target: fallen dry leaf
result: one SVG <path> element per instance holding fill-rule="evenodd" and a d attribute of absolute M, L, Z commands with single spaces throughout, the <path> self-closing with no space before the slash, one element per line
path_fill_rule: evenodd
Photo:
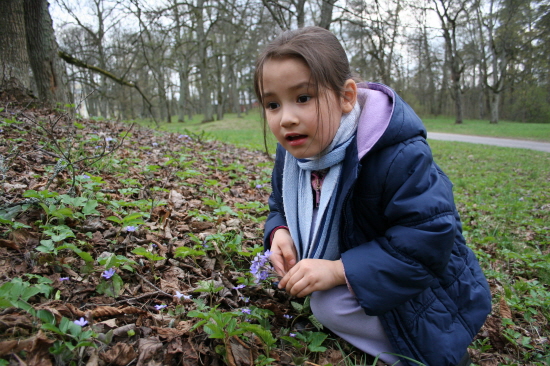
<path fill-rule="evenodd" d="M 105 352 L 99 354 L 99 357 L 106 363 L 118 366 L 122 366 L 127 365 L 131 362 L 137 357 L 137 353 L 136 353 L 131 345 L 124 343 L 116 343 L 112 348 Z"/>
<path fill-rule="evenodd" d="M 163 345 L 158 338 L 154 337 L 150 337 L 148 338 L 142 338 L 138 341 L 138 345 L 139 357 L 136 366 L 143 366 L 150 365 L 150 361 L 157 362 L 152 358 L 158 357 L 161 359 L 165 358 L 158 356 L 162 354 Z"/>
<path fill-rule="evenodd" d="M 512 314 L 510 309 L 508 305 L 504 296 L 501 296 L 500 301 L 500 314 L 502 318 L 504 318 L 512 320 Z"/>

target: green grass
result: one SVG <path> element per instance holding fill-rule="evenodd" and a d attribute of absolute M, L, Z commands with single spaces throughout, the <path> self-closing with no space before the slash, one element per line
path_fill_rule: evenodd
<path fill-rule="evenodd" d="M 223 120 L 206 123 L 201 123 L 202 115 L 197 115 L 192 119 L 183 123 L 175 122 L 170 123 L 162 122 L 159 129 L 175 133 L 188 133 L 199 134 L 204 133 L 207 137 L 255 150 L 264 150 L 263 131 L 261 116 L 258 110 L 253 110 L 246 114 L 242 113 L 240 118 L 235 114 L 227 114 Z M 495 125 L 486 121 L 476 120 L 466 120 L 462 125 L 455 125 L 453 117 L 445 118 L 429 118 L 423 120 L 428 132 L 440 132 L 495 137 L 546 141 L 550 142 L 550 124 L 534 124 L 503 121 Z M 268 137 L 268 143 L 270 147 L 270 152 L 274 152 L 275 139 L 269 132 Z M 135 121 L 140 124 L 156 128 L 155 123 L 144 121 Z"/>
<path fill-rule="evenodd" d="M 234 144 L 238 146 L 245 147 L 254 150 L 259 150 L 264 151 L 263 129 L 261 117 L 258 110 L 252 110 L 248 114 L 242 113 L 240 117 L 235 114 L 227 114 L 223 120 L 205 123 L 201 123 L 202 115 L 195 115 L 192 120 L 188 120 L 182 123 L 178 122 L 176 118 L 172 119 L 176 122 L 168 123 L 164 122 L 160 123 L 160 130 L 181 134 L 195 134 L 200 135 L 204 132 L 205 136 L 220 141 Z M 271 149 L 273 145 L 273 153 L 276 142 L 273 136 L 268 134 L 268 143 Z M 155 123 L 148 121 L 136 121 L 138 124 L 156 128 Z"/>
<path fill-rule="evenodd" d="M 494 137 L 509 138 L 544 141 L 550 141 L 550 123 L 545 124 L 527 123 L 522 123 L 506 121 L 501 121 L 497 124 L 491 124 L 485 120 L 467 120 L 463 123 L 458 125 L 454 123 L 454 118 L 449 118 L 442 117 L 438 118 L 427 118 L 423 120 L 428 132 L 439 132 Z"/>

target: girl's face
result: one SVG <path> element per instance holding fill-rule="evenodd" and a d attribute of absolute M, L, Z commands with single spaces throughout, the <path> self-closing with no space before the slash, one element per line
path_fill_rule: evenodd
<path fill-rule="evenodd" d="M 308 66 L 301 59 L 293 58 L 284 58 L 280 59 L 268 59 L 263 66 L 263 86 L 262 95 L 266 119 L 270 129 L 282 146 L 296 158 L 310 158 L 320 154 L 332 141 L 339 127 L 342 114 L 350 112 L 353 107 L 353 104 L 343 97 L 338 97 L 335 93 L 328 90 L 320 90 L 320 95 L 315 94 L 315 88 L 310 78 L 311 74 Z"/>

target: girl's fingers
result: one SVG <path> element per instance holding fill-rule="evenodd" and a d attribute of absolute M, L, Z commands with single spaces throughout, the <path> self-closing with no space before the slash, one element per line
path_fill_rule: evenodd
<path fill-rule="evenodd" d="M 294 246 L 294 245 L 290 246 L 287 246 L 283 248 L 284 267 L 285 272 L 290 270 L 296 263 L 296 252 Z"/>
<path fill-rule="evenodd" d="M 283 257 L 280 253 L 272 253 L 270 257 L 270 260 L 275 270 L 280 277 L 284 276 L 285 272 L 284 258 Z"/>

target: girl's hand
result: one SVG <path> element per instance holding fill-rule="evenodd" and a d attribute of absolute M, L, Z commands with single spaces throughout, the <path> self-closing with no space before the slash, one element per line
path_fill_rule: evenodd
<path fill-rule="evenodd" d="M 270 260 L 277 274 L 282 277 L 297 263 L 297 253 L 292 239 L 288 230 L 284 229 L 278 229 L 274 234 L 270 249 L 271 253 Z"/>
<path fill-rule="evenodd" d="M 340 259 L 335 261 L 319 259 L 303 259 L 294 266 L 288 272 L 279 283 L 278 287 L 281 289 L 285 288 L 287 292 L 294 296 L 303 297 L 308 295 L 315 291 L 331 289 L 336 286 L 346 284 L 343 265 Z"/>

